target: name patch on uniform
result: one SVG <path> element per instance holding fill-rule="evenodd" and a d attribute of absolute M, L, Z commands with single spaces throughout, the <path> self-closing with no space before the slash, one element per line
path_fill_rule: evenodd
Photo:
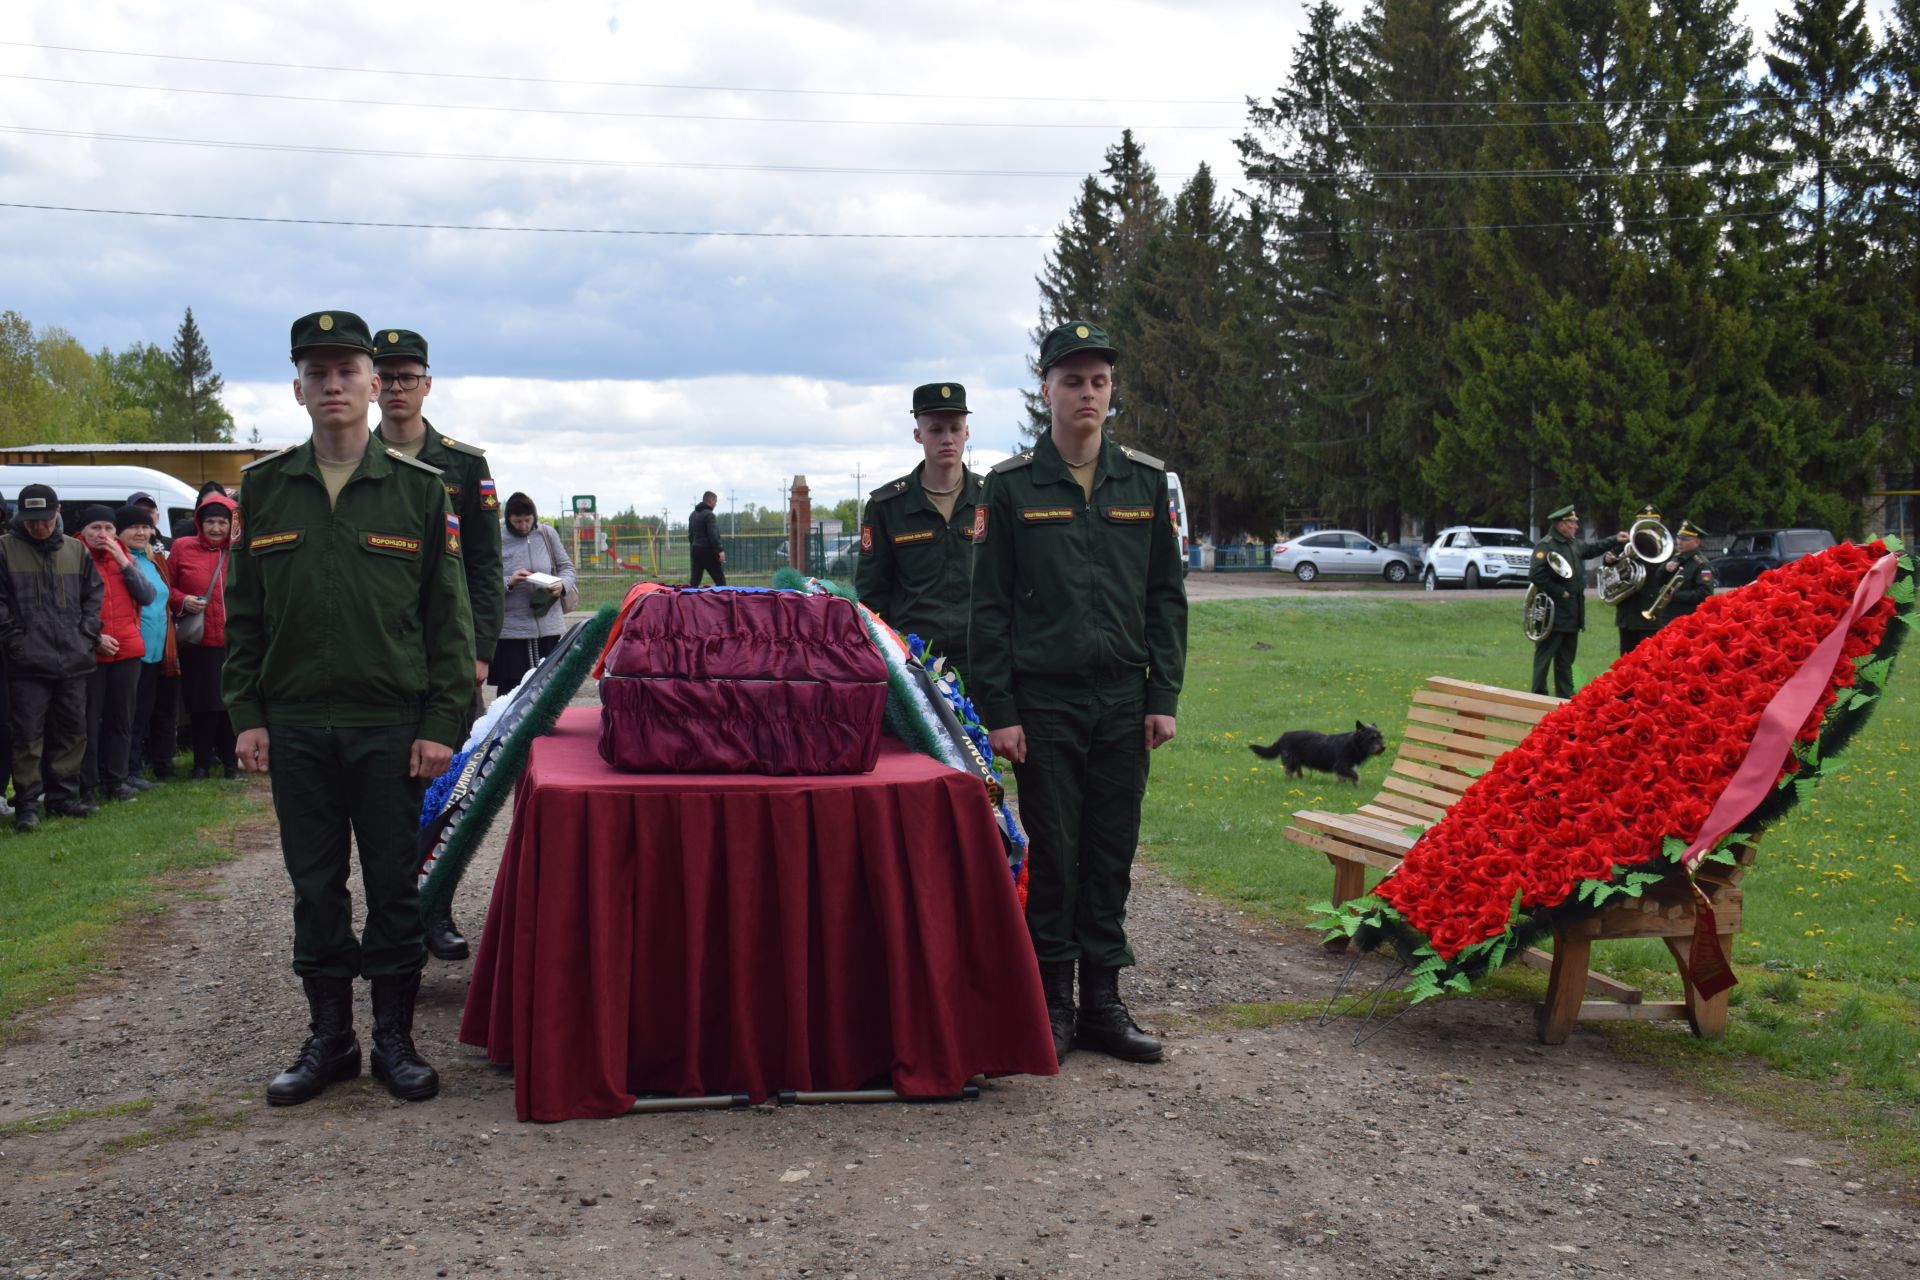
<path fill-rule="evenodd" d="M 1152 521 L 1155 512 L 1151 506 L 1111 506 L 1104 509 L 1107 519 L 1119 521 Z"/>
<path fill-rule="evenodd" d="M 892 543 L 897 546 L 931 541 L 935 536 L 935 532 L 931 530 L 907 531 L 892 536 Z"/>
<path fill-rule="evenodd" d="M 292 530 L 254 536 L 247 544 L 250 551 L 258 552 L 289 545 L 299 542 L 303 535 L 303 531 Z"/>
<path fill-rule="evenodd" d="M 446 517 L 446 548 L 448 553 L 457 555 L 460 551 L 460 521 L 457 515 L 450 513 Z"/>
<path fill-rule="evenodd" d="M 862 524 L 860 531 L 860 544 L 863 553 L 871 553 L 874 546 L 874 539 L 871 525 Z"/>
<path fill-rule="evenodd" d="M 1020 508 L 1020 517 L 1024 523 L 1060 522 L 1071 520 L 1075 513 L 1072 507 L 1037 507 L 1037 508 Z"/>
<path fill-rule="evenodd" d="M 418 554 L 422 546 L 421 539 L 397 535 L 367 533 L 364 540 L 368 546 L 378 549 Z M 257 548 L 264 539 L 256 539 L 253 545 Z"/>
<path fill-rule="evenodd" d="M 479 482 L 480 495 L 482 508 L 486 510 L 495 510 L 499 505 L 495 481 L 490 478 L 482 478 Z"/>

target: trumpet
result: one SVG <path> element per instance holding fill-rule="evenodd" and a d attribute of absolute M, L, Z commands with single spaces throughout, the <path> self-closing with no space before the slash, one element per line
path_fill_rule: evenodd
<path fill-rule="evenodd" d="M 1642 612 L 1641 616 L 1644 620 L 1652 621 L 1657 613 L 1665 606 L 1681 578 L 1681 571 L 1676 567 L 1669 580 L 1655 598 L 1651 606 Z"/>
<path fill-rule="evenodd" d="M 1671 534 L 1659 520 L 1651 517 L 1641 517 L 1630 526 L 1627 541 L 1612 564 L 1603 564 L 1598 576 L 1599 595 L 1606 604 L 1619 604 L 1639 590 L 1645 582 L 1649 566 L 1664 563 L 1672 558 L 1676 544 Z"/>

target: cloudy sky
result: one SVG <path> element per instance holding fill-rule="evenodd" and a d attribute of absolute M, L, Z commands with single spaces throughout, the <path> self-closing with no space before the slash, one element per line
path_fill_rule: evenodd
<path fill-rule="evenodd" d="M 917 458 L 906 409 L 913 384 L 951 378 L 969 387 L 977 465 L 1014 446 L 1038 268 L 1079 181 L 1126 126 L 1136 130 L 1170 193 L 1203 160 L 1231 185 L 1244 95 L 1269 93 L 1284 72 L 1305 5 L 1251 0 L 1119 0 L 1096 6 L 872 0 L 410 4 L 349 0 L 304 9 L 216 0 L 195 4 L 21 0 L 0 7 L 0 202 L 264 218 L 757 235 L 617 235 L 189 220 L 0 208 L 0 306 L 69 330 L 90 348 L 169 340 L 189 304 L 207 336 L 241 432 L 288 444 L 307 431 L 290 392 L 285 333 L 296 314 L 333 307 L 428 335 L 437 379 L 428 415 L 451 434 L 485 444 L 503 490 L 526 489 L 547 512 L 573 492 L 681 517 L 703 488 L 769 506 L 796 473 L 829 503 L 905 471 Z"/>

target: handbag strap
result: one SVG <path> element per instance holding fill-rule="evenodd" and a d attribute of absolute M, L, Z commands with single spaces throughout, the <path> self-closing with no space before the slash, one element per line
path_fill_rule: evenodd
<path fill-rule="evenodd" d="M 223 548 L 221 555 L 216 567 L 216 571 L 210 580 L 207 594 L 210 598 L 218 585 L 231 550 L 231 537 L 227 546 Z"/>

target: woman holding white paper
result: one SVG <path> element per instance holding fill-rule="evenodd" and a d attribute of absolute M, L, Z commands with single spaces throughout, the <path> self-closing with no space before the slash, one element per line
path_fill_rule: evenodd
<path fill-rule="evenodd" d="M 487 679 L 500 694 L 512 690 L 526 673 L 555 648 L 565 629 L 564 614 L 579 603 L 576 571 L 553 527 L 538 522 L 535 504 L 527 495 L 516 491 L 505 504 L 506 524 L 501 548 L 506 590 L 503 624 Z"/>

